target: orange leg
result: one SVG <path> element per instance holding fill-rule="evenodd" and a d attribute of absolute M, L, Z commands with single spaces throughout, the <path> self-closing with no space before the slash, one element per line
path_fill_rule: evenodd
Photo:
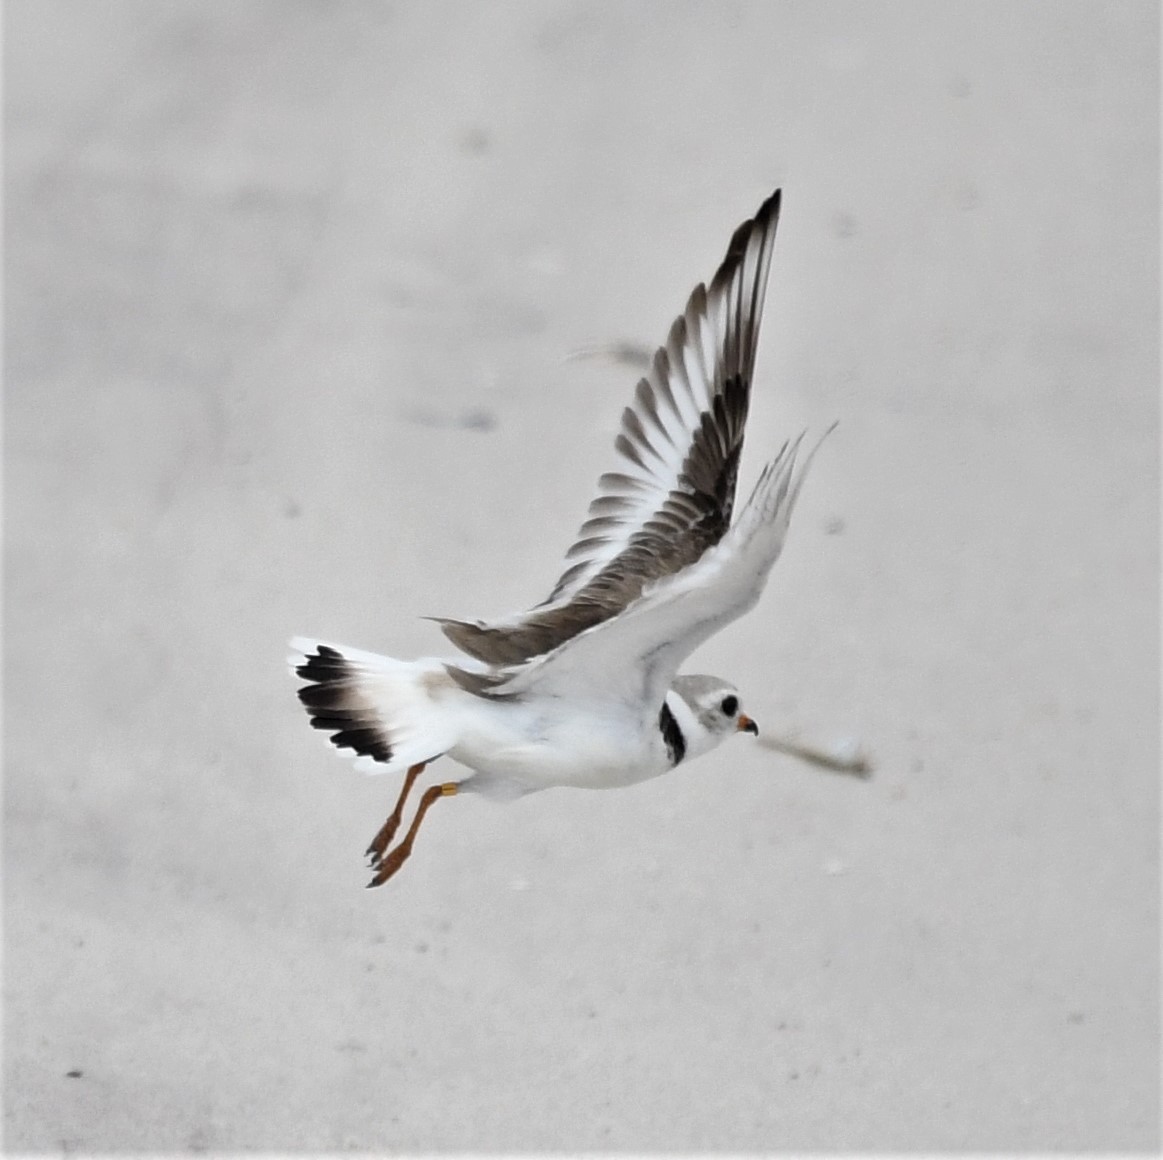
<path fill-rule="evenodd" d="M 368 887 L 380 886 L 399 870 L 404 861 L 409 857 L 416 834 L 428 809 L 439 797 L 456 795 L 459 787 L 457 783 L 446 783 L 438 785 L 430 786 L 422 796 L 414 819 L 405 837 L 396 848 L 383 857 L 373 867 L 376 872 Z"/>
<path fill-rule="evenodd" d="M 425 768 L 425 762 L 409 767 L 400 794 L 394 809 L 374 838 L 366 853 L 370 860 L 371 868 L 377 869 L 389 844 L 394 836 L 401 822 L 402 812 L 406 799 L 416 779 Z"/>

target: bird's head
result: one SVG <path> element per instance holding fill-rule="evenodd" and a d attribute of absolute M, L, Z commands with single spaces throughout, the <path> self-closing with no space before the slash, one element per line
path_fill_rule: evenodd
<path fill-rule="evenodd" d="M 693 718 L 699 736 L 686 737 L 690 756 L 696 756 L 713 748 L 728 736 L 738 732 L 758 734 L 758 724 L 743 712 L 738 690 L 731 684 L 718 677 L 702 675 L 688 675 L 675 678 L 671 689 L 685 704 Z"/>

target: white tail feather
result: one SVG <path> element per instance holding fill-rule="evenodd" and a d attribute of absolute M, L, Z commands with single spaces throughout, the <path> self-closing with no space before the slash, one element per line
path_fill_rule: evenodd
<path fill-rule="evenodd" d="M 327 732 L 336 748 L 355 751 L 357 769 L 374 774 L 402 771 L 415 764 L 435 759 L 454 745 L 457 737 L 432 697 L 432 690 L 448 681 L 439 662 L 403 661 L 354 648 L 298 637 L 289 642 L 296 653 L 287 659 L 294 673 L 307 682 L 298 694 L 315 727 Z"/>

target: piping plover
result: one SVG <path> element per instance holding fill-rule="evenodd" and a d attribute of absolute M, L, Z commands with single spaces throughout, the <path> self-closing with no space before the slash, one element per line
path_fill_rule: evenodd
<path fill-rule="evenodd" d="M 755 605 L 781 549 L 810 457 L 796 470 L 802 433 L 765 466 L 749 498 L 731 522 L 758 336 L 780 205 L 778 189 L 733 235 L 725 258 L 708 286 L 697 285 L 626 409 L 616 441 L 616 471 L 603 475 L 564 571 L 548 598 L 530 610 L 491 622 L 437 621 L 462 656 L 406 661 L 304 638 L 293 639 L 292 671 L 306 682 L 297 692 L 315 727 L 329 733 L 332 744 L 357 754 L 357 769 L 405 775 L 397 805 L 368 848 L 375 887 L 392 876 L 408 856 L 423 816 L 438 798 L 471 791 L 505 801 L 552 786 L 614 788 L 653 778 L 707 753 L 736 732 L 758 733 L 734 685 L 714 676 L 678 675 L 679 667 L 700 644 Z M 389 851 L 410 789 L 426 765 L 445 754 L 470 769 L 469 777 L 428 787 L 404 839 Z"/>

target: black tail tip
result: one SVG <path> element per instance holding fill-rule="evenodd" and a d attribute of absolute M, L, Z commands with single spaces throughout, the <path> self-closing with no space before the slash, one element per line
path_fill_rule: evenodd
<path fill-rule="evenodd" d="M 297 694 L 314 728 L 328 732 L 333 745 L 386 764 L 392 760 L 393 752 L 387 733 L 374 701 L 360 686 L 360 671 L 338 650 L 325 644 L 314 644 L 294 672 L 307 683 L 298 689 Z"/>

